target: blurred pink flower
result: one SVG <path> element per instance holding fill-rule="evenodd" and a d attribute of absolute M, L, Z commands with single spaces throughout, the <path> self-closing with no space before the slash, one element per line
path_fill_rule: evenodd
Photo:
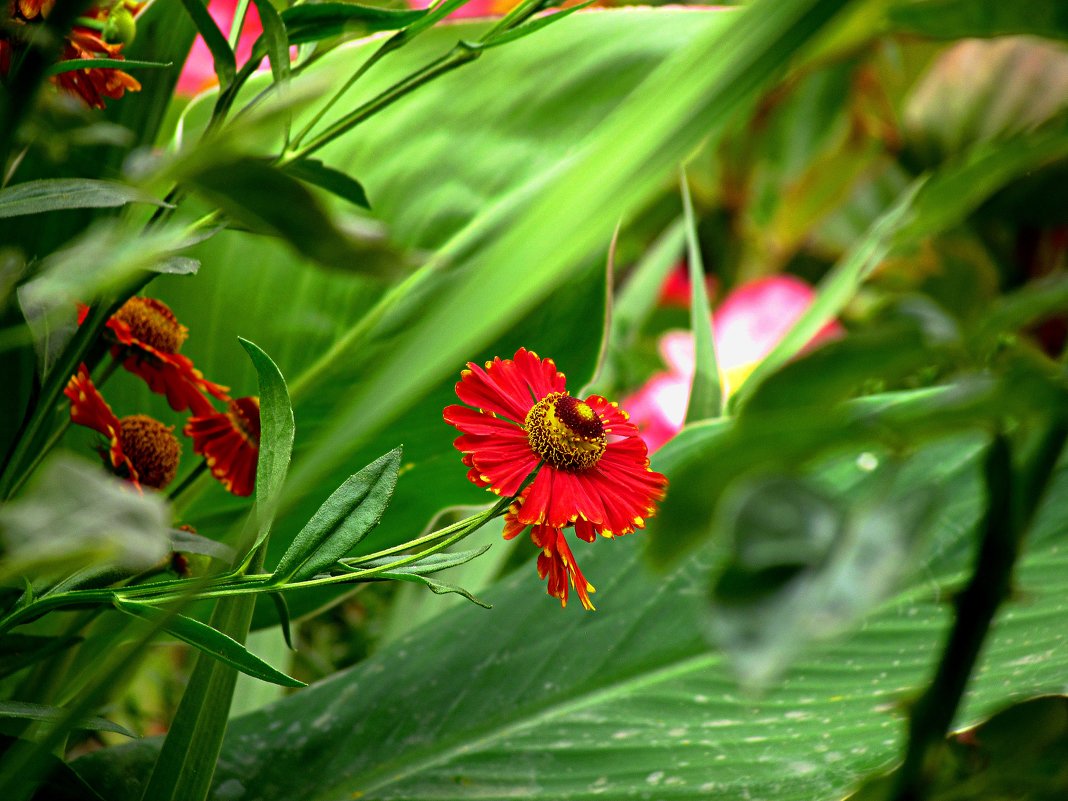
<path fill-rule="evenodd" d="M 724 394 L 728 396 L 738 389 L 759 363 L 786 334 L 815 298 L 815 291 L 802 280 L 788 275 L 778 275 L 749 283 L 732 291 L 713 315 L 713 333 Z M 693 336 L 687 331 L 671 331 L 660 337 L 659 351 L 669 369 L 651 377 L 641 389 L 620 403 L 637 425 L 651 452 L 660 447 L 683 426 L 695 365 Z M 810 347 L 842 334 L 843 330 L 839 322 L 831 320 L 807 343 Z"/>
<path fill-rule="evenodd" d="M 502 16 L 517 5 L 520 0 L 472 0 L 447 16 L 451 19 L 482 18 L 496 16 Z M 433 0 L 415 0 L 411 3 L 413 8 L 426 8 L 432 4 Z"/>
<path fill-rule="evenodd" d="M 215 85 L 217 80 L 214 70 L 212 56 L 202 37 L 198 34 L 178 80 L 176 91 L 180 95 L 191 96 Z M 249 57 L 254 43 L 263 31 L 256 7 L 250 2 L 236 50 L 237 62 L 240 67 Z M 209 0 L 209 12 L 218 25 L 224 36 L 228 36 L 238 0 Z"/>

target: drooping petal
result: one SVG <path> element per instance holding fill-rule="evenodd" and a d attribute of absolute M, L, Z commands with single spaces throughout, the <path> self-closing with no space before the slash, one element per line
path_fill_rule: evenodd
<path fill-rule="evenodd" d="M 569 584 L 574 587 L 584 608 L 590 611 L 595 609 L 588 595 L 596 590 L 586 579 L 579 568 L 567 543 L 562 529 L 546 526 L 535 526 L 531 531 L 531 539 L 542 551 L 538 559 L 538 570 L 540 578 L 547 579 L 547 591 L 549 595 L 560 599 L 561 605 L 567 607 Z"/>

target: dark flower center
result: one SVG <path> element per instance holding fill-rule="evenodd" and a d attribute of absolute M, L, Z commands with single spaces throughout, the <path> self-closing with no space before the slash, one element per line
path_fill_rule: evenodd
<path fill-rule="evenodd" d="M 188 335 L 188 329 L 179 323 L 169 307 L 157 299 L 142 297 L 132 297 L 115 314 L 116 318 L 127 325 L 136 339 L 155 348 L 164 353 L 173 354 L 178 352 Z"/>
<path fill-rule="evenodd" d="M 173 433 L 173 427 L 168 426 L 148 416 L 139 414 L 125 417 L 120 420 L 120 441 L 124 455 L 128 458 L 137 472 L 139 482 L 146 486 L 161 489 L 170 483 L 176 476 L 182 447 Z"/>
<path fill-rule="evenodd" d="M 607 441 L 601 420 L 589 405 L 564 393 L 551 393 L 535 403 L 528 413 L 524 423 L 530 446 L 541 458 L 554 467 L 576 471 L 586 470 L 596 464 L 606 449 Z"/>

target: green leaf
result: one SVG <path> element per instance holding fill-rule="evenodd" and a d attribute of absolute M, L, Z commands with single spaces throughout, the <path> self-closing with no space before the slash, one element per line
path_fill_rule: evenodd
<path fill-rule="evenodd" d="M 266 42 L 266 48 L 272 74 L 276 84 L 284 84 L 289 80 L 290 72 L 290 66 L 289 43 L 286 28 L 278 12 L 269 0 L 252 0 L 259 14 L 263 30 L 263 38 Z"/>
<path fill-rule="evenodd" d="M 160 624 L 165 631 L 195 647 L 201 652 L 243 673 L 266 682 L 288 687 L 304 687 L 304 683 L 279 671 L 245 649 L 243 645 L 225 634 L 197 620 L 178 614 L 170 613 L 152 606 L 115 597 L 114 606 L 126 614 Z"/>
<path fill-rule="evenodd" d="M 120 69 L 124 71 L 130 68 L 136 69 L 149 68 L 168 68 L 174 65 L 169 62 L 164 62 L 107 58 L 89 58 L 87 59 L 74 59 L 61 61 L 53 65 L 46 71 L 46 75 L 56 75 L 71 71 L 83 69 Z"/>
<path fill-rule="evenodd" d="M 224 163 L 209 165 L 190 177 L 189 182 L 194 189 L 234 218 L 256 232 L 280 237 L 298 252 L 327 266 L 352 271 L 381 272 L 381 261 L 362 259 L 363 244 L 341 230 L 319 200 L 295 177 L 259 159 L 248 157 Z"/>
<path fill-rule="evenodd" d="M 232 49 L 216 23 L 208 11 L 205 3 L 200 0 L 181 0 L 186 11 L 193 21 L 212 55 L 214 66 L 214 70 L 219 80 L 220 88 L 224 90 L 233 83 L 236 76 L 236 60 Z"/>
<path fill-rule="evenodd" d="M 10 700 L 0 701 L 0 718 L 16 718 L 30 720 L 56 722 L 64 719 L 67 715 L 67 710 L 60 707 Z M 73 722 L 73 728 L 92 731 L 103 731 L 119 734 L 136 740 L 137 735 L 126 728 L 102 717 L 93 716 L 78 720 Z"/>
<path fill-rule="evenodd" d="M 690 327 L 694 342 L 695 369 L 686 411 L 686 423 L 720 416 L 723 395 L 713 334 L 711 310 L 705 282 L 705 272 L 697 235 L 697 227 L 685 171 L 680 172 L 680 183 L 686 227 L 688 269 L 691 286 L 690 315 Z"/>
<path fill-rule="evenodd" d="M 1030 0 L 1025 4 L 1002 3 L 995 0 L 898 0 L 890 4 L 887 14 L 888 23 L 895 31 L 938 39 L 956 39 L 972 37 L 990 37 L 1017 34 L 1030 34 L 1055 38 L 1068 38 L 1068 10 L 1060 0 Z"/>
<path fill-rule="evenodd" d="M 428 575 L 465 564 L 485 553 L 492 546 L 486 545 L 479 548 L 461 551 L 430 554 L 415 561 L 393 569 L 389 573 L 396 574 Z M 365 570 L 384 566 L 396 561 L 397 556 L 370 559 L 356 558 L 342 560 L 342 564 L 353 569 Z"/>
<path fill-rule="evenodd" d="M 396 483 L 402 452 L 400 448 L 395 448 L 352 476 L 331 495 L 295 538 L 275 569 L 272 580 L 280 584 L 291 581 L 302 581 L 328 569 L 349 552 L 376 526 L 388 505 Z"/>
<path fill-rule="evenodd" d="M 420 9 L 409 10 L 380 8 L 345 2 L 323 2 L 292 6 L 282 11 L 281 18 L 285 25 L 291 44 L 298 44 L 317 41 L 349 33 L 364 33 L 401 28 L 425 16 L 428 11 Z"/>
<path fill-rule="evenodd" d="M 0 218 L 37 214 L 66 209 L 119 207 L 134 202 L 166 207 L 170 206 L 139 188 L 115 181 L 55 178 L 30 181 L 0 189 Z"/>
<path fill-rule="evenodd" d="M 308 183 L 318 186 L 359 207 L 370 209 L 370 205 L 363 187 L 358 181 L 345 173 L 329 167 L 318 160 L 311 158 L 285 164 L 282 168 L 284 172 Z M 300 6 L 296 8 L 313 8 L 316 6 Z"/>
<path fill-rule="evenodd" d="M 256 478 L 256 501 L 257 533 L 254 543 L 244 561 L 245 566 L 256 557 L 261 545 L 268 539 L 287 475 L 291 458 L 295 433 L 295 424 L 291 402 L 285 380 L 274 361 L 255 344 L 245 339 L 240 340 L 258 374 L 260 421 L 260 440 Z"/>
<path fill-rule="evenodd" d="M 278 618 L 278 622 L 281 629 L 287 647 L 291 650 L 296 650 L 293 644 L 291 625 L 291 618 L 287 602 L 283 594 L 278 592 L 274 592 L 268 594 L 275 608 Z"/>
<path fill-rule="evenodd" d="M 721 654 L 710 650 L 702 635 L 710 551 L 698 553 L 666 575 L 644 569 L 642 533 L 593 544 L 574 543 L 575 558 L 598 589 L 596 614 L 547 598 L 531 561 L 484 594 L 494 612 L 461 605 L 354 667 L 254 714 L 233 720 L 217 772 L 217 789 L 242 785 L 247 801 L 272 801 L 295 797 L 316 801 L 362 794 L 363 799 L 455 799 L 520 797 L 548 801 L 641 797 L 691 801 L 744 798 L 784 801 L 842 798 L 857 780 L 897 759 L 904 733 L 902 705 L 928 678 L 951 617 L 948 601 L 971 561 L 976 526 L 984 506 L 977 462 L 983 438 L 964 436 L 918 454 L 901 488 L 937 486 L 942 502 L 929 528 L 920 560 L 909 566 L 903 586 L 846 639 L 813 645 L 773 692 L 759 698 L 739 693 Z M 1000 614 L 955 726 L 966 728 L 1002 706 L 1007 694 L 1022 696 L 1062 691 L 1068 656 L 1062 645 L 1068 618 L 1068 468 L 1061 468 L 1016 576 L 1019 593 Z M 87 780 L 123 801 L 159 745 L 146 741 L 80 758 L 74 765 Z M 654 468 L 673 474 L 675 461 L 721 423 L 690 426 L 655 455 Z M 848 488 L 868 473 L 861 467 L 845 465 L 825 479 Z"/>

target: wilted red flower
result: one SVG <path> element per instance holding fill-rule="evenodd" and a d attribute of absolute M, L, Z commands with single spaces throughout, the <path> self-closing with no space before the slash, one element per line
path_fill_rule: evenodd
<path fill-rule="evenodd" d="M 227 412 L 210 414 L 191 418 L 183 429 L 183 433 L 193 439 L 193 448 L 196 453 L 203 455 L 210 470 L 229 492 L 239 496 L 248 496 L 254 490 L 260 439 L 260 418 L 259 399 L 255 397 L 243 397 L 229 401 Z"/>
<path fill-rule="evenodd" d="M 115 474 L 128 480 L 138 487 L 142 485 L 160 489 L 168 485 L 176 475 L 182 447 L 173 433 L 173 426 L 168 426 L 146 415 L 133 415 L 118 419 L 92 382 L 84 363 L 69 381 L 63 393 L 71 400 L 71 418 L 74 423 L 88 427 L 101 433 L 108 439 L 107 461 Z"/>
<path fill-rule="evenodd" d="M 141 85 L 134 77 L 119 69 L 93 67 L 66 71 L 54 76 L 53 81 L 62 89 L 83 99 L 89 107 L 101 109 L 105 107 L 104 98 L 120 99 L 126 91 L 140 91 Z M 111 44 L 104 41 L 98 32 L 82 27 L 75 27 L 70 33 L 64 46 L 60 61 L 100 58 L 121 59 L 122 43 Z"/>
<path fill-rule="evenodd" d="M 655 502 L 663 497 L 667 479 L 650 469 L 646 446 L 628 417 L 616 404 L 596 395 L 580 400 L 567 394 L 565 377 L 552 362 L 521 347 L 512 360 L 495 359 L 482 368 L 470 362 L 455 389 L 460 400 L 473 408 L 453 404 L 444 410 L 444 419 L 463 433 L 453 443 L 462 453 L 470 481 L 503 496 L 516 495 L 530 474 L 538 473 L 508 510 L 504 536 L 510 539 L 532 525 L 532 539 L 542 550 L 538 572 L 549 579 L 548 592 L 566 605 L 569 578 L 586 609 L 593 609 L 588 593 L 594 590 L 581 574 L 563 536 L 563 529 L 573 527 L 578 537 L 591 543 L 597 533 L 607 537 L 626 534 L 644 526 L 645 518 L 655 513 Z"/>
<path fill-rule="evenodd" d="M 221 400 L 229 400 L 226 387 L 208 381 L 189 358 L 178 352 L 188 335 L 188 329 L 179 323 L 170 308 L 160 300 L 143 297 L 132 297 L 109 320 L 107 325 L 117 342 L 112 351 L 115 358 L 122 358 L 124 368 L 142 378 L 153 392 L 165 395 L 172 409 L 179 411 L 190 409 L 195 416 L 205 416 L 214 413 L 214 408 L 202 393 L 208 393 Z"/>

